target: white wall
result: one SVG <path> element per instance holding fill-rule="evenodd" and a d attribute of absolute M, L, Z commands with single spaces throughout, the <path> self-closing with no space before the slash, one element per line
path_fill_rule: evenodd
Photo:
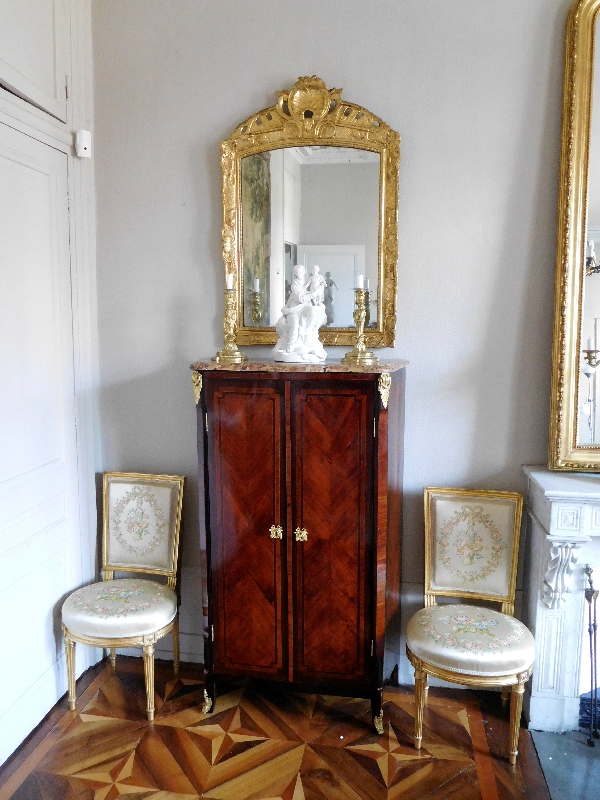
<path fill-rule="evenodd" d="M 367 107 L 401 133 L 397 348 L 385 354 L 409 359 L 405 446 L 404 619 L 422 602 L 422 488 L 426 485 L 520 489 L 520 464 L 546 461 L 564 23 L 571 0 L 452 0 L 304 0 L 218 0 L 95 0 L 93 25 L 95 66 L 98 263 L 104 469 L 172 471 L 189 475 L 183 559 L 186 566 L 182 626 L 185 633 L 199 634 L 200 624 L 191 612 L 197 607 L 198 548 L 197 544 L 195 419 L 188 364 L 215 352 L 222 342 L 221 182 L 218 145 L 242 119 L 276 101 L 275 91 L 291 87 L 298 76 L 316 73 L 331 86 L 344 87 L 344 97 Z M 198 651 L 198 636 L 184 640 L 183 655 Z"/>

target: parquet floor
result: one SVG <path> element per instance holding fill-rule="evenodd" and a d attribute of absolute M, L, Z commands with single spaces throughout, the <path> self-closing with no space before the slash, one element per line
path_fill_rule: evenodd
<path fill-rule="evenodd" d="M 141 659 L 118 658 L 116 675 L 106 665 L 80 696 L 76 712 L 63 712 L 16 767 L 13 759 L 0 774 L 0 800 L 144 800 L 196 800 L 203 797 L 224 800 L 383 800 L 389 798 L 440 800 L 508 800 L 512 798 L 550 799 L 528 732 L 522 731 L 518 767 L 507 765 L 507 724 L 498 708 L 485 709 L 486 696 L 462 691 L 431 690 L 425 720 L 423 748 L 418 754 L 412 746 L 413 693 L 403 688 L 385 690 L 385 734 L 379 737 L 370 726 L 370 704 L 364 700 L 284 692 L 273 686 L 241 683 L 221 690 L 213 715 L 201 714 L 202 686 L 199 671 L 185 669 L 176 679 L 167 665 L 156 664 L 156 717 L 153 724 L 147 723 Z"/>

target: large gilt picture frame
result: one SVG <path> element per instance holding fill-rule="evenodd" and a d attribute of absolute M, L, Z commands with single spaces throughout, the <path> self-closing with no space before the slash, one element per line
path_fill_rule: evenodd
<path fill-rule="evenodd" d="M 600 0 L 575 0 L 570 10 L 566 26 L 563 94 L 563 113 L 559 192 L 556 269 L 548 467 L 557 470 L 600 472 L 600 444 L 578 444 L 579 398 L 583 349 L 582 332 L 583 297 L 586 254 L 586 233 L 588 198 L 588 175 L 594 60 L 595 28 L 600 4 Z"/>
<path fill-rule="evenodd" d="M 244 157 L 287 147 L 327 146 L 362 149 L 380 154 L 377 313 L 377 325 L 365 331 L 366 345 L 372 347 L 393 347 L 396 326 L 398 178 L 400 136 L 378 117 L 359 105 L 341 99 L 342 89 L 329 89 L 319 77 L 300 77 L 291 89 L 278 92 L 278 103 L 260 111 L 241 123 L 221 146 L 223 219 L 222 238 L 225 273 L 234 277 L 237 317 L 236 343 L 243 345 L 274 345 L 278 339 L 274 327 L 256 327 L 248 324 L 248 313 L 244 314 L 244 282 L 242 264 L 243 236 L 242 224 L 241 161 Z M 324 344 L 353 346 L 356 335 L 355 328 L 321 328 L 320 337 Z"/>

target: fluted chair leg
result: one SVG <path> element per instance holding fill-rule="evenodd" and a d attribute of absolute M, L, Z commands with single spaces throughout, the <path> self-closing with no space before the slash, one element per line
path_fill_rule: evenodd
<path fill-rule="evenodd" d="M 428 682 L 427 674 L 423 670 L 415 669 L 415 735 L 414 733 L 415 748 L 420 750 L 422 739 L 423 717 L 427 686 Z"/>
<path fill-rule="evenodd" d="M 173 665 L 174 673 L 178 674 L 179 670 L 180 654 L 179 627 L 179 618 L 178 613 L 175 618 L 173 627 L 172 631 L 173 649 L 174 657 L 173 661 Z"/>
<path fill-rule="evenodd" d="M 112 647 L 108 649 L 110 649 L 110 661 L 113 673 L 114 672 L 116 671 L 116 648 Z"/>
<path fill-rule="evenodd" d="M 513 765 L 517 763 L 518 747 L 524 688 L 524 683 L 512 685 L 510 708 L 510 734 L 509 757 L 509 763 Z"/>
<path fill-rule="evenodd" d="M 76 703 L 75 659 L 76 642 L 67 636 L 66 631 L 64 634 L 66 658 L 68 685 L 68 699 L 69 709 L 74 712 Z"/>
<path fill-rule="evenodd" d="M 144 670 L 147 701 L 147 713 L 148 719 L 151 723 L 154 718 L 155 707 L 154 700 L 154 644 L 145 644 L 143 648 Z"/>
<path fill-rule="evenodd" d="M 508 685 L 502 687 L 502 707 L 505 708 L 508 702 L 509 697 L 511 693 L 511 689 Z"/>

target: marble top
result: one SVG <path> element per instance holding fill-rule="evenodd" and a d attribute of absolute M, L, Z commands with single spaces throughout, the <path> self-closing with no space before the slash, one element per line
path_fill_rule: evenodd
<path fill-rule="evenodd" d="M 541 465 L 534 466 L 523 466 L 523 470 L 530 480 L 540 488 L 546 497 L 552 500 L 563 500 L 600 501 L 600 474 L 555 471 Z"/>
<path fill-rule="evenodd" d="M 405 360 L 382 360 L 377 366 L 359 366 L 355 367 L 344 364 L 339 360 L 330 360 L 320 363 L 297 363 L 277 362 L 267 359 L 257 359 L 237 364 L 220 364 L 209 359 L 204 359 L 192 364 L 190 368 L 196 371 L 225 371 L 248 372 L 299 373 L 338 373 L 342 372 L 379 374 L 398 371 L 406 367 L 409 362 Z"/>

